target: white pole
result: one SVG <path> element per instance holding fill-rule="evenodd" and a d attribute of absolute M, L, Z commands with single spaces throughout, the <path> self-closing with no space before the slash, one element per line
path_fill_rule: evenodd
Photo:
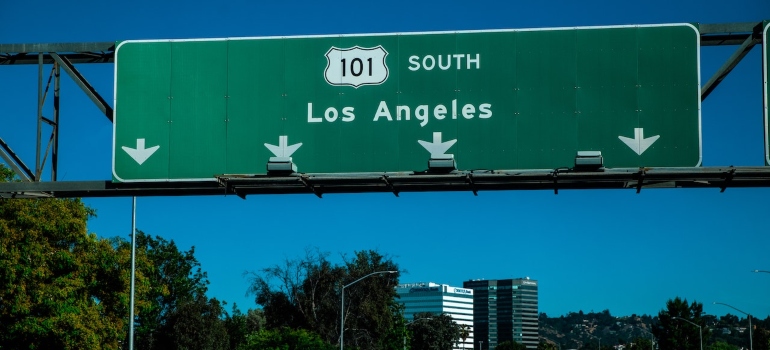
<path fill-rule="evenodd" d="M 749 322 L 749 331 L 750 345 L 750 349 L 753 350 L 753 341 L 752 332 L 751 315 L 749 314 L 747 314 Z"/>
<path fill-rule="evenodd" d="M 344 350 L 344 298 L 345 286 L 343 285 L 341 293 L 341 309 L 340 340 L 340 350 Z"/>
<path fill-rule="evenodd" d="M 362 280 L 371 276 L 381 274 L 396 273 L 399 271 L 376 271 L 378 272 L 373 272 L 358 279 L 346 285 L 343 285 L 341 293 L 341 313 L 340 336 L 340 350 L 344 350 L 344 292 L 346 288 Z"/>
<path fill-rule="evenodd" d="M 750 350 L 753 350 L 753 341 L 752 336 L 751 315 L 748 313 L 734 307 L 728 304 L 723 303 L 719 302 L 713 302 L 713 304 L 718 304 L 726 306 L 731 308 L 746 315 L 747 315 L 749 323 L 749 330 Z M 756 270 L 755 272 L 756 272 L 760 270 Z"/>
<path fill-rule="evenodd" d="M 134 325 L 135 317 L 134 313 L 135 291 L 135 264 L 136 242 L 136 197 L 134 196 L 132 200 L 132 213 L 131 236 L 132 243 L 131 250 L 131 265 L 130 298 L 130 306 L 129 329 L 129 350 L 134 350 Z"/>

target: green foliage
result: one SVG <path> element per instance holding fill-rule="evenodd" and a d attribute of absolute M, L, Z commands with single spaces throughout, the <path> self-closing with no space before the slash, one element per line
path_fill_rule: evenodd
<path fill-rule="evenodd" d="M 409 329 L 412 335 L 410 344 L 413 350 L 450 350 L 457 343 L 460 338 L 460 328 L 458 324 L 454 322 L 451 316 L 447 314 L 436 315 L 431 313 L 419 313 L 414 315 L 414 320 L 409 325 Z"/>
<path fill-rule="evenodd" d="M 230 349 L 235 350 L 244 345 L 248 334 L 255 333 L 263 329 L 266 321 L 262 310 L 257 310 L 249 309 L 245 315 L 233 304 L 232 315 L 228 315 L 224 321 L 226 330 L 230 340 Z"/>
<path fill-rule="evenodd" d="M 224 311 L 220 302 L 216 298 L 209 299 L 204 295 L 197 295 L 195 300 L 183 302 L 174 310 L 170 314 L 162 328 L 167 331 L 168 346 L 164 349 L 199 349 L 222 350 L 229 349 L 229 336 L 223 320 Z"/>
<path fill-rule="evenodd" d="M 737 350 L 740 348 L 722 341 L 718 341 L 713 344 L 707 347 L 708 350 Z"/>
<path fill-rule="evenodd" d="M 140 349 L 228 349 L 230 340 L 225 323 L 226 313 L 221 303 L 215 299 L 207 299 L 206 294 L 208 282 L 206 273 L 201 270 L 199 261 L 194 257 L 194 247 L 187 251 L 180 251 L 173 241 L 168 241 L 159 236 L 153 237 L 137 230 L 137 270 L 142 272 L 146 280 L 146 290 L 140 298 L 145 301 L 138 305 L 136 336 L 135 345 Z M 130 244 L 123 241 L 124 246 Z"/>
<path fill-rule="evenodd" d="M 495 350 L 527 350 L 526 346 L 520 343 L 512 341 L 504 341 L 500 343 L 495 348 Z"/>
<path fill-rule="evenodd" d="M 346 259 L 342 265 L 334 265 L 327 258 L 329 254 L 308 250 L 304 258 L 284 261 L 284 264 L 263 269 L 258 273 L 252 271 L 250 292 L 255 295 L 256 302 L 262 306 L 267 320 L 266 328 L 275 330 L 284 327 L 309 330 L 318 335 L 327 343 L 334 344 L 339 342 L 341 287 L 373 272 L 394 270 L 398 271 L 398 266 L 389 259 L 374 251 L 357 251 L 352 259 Z M 379 349 L 395 341 L 394 327 L 397 323 L 392 303 L 396 295 L 394 287 L 398 280 L 398 273 L 370 276 L 345 289 L 345 301 L 344 310 L 346 331 L 344 338 L 346 347 L 357 347 L 363 349 Z"/>
<path fill-rule="evenodd" d="M 759 325 L 755 324 L 753 330 L 752 336 L 753 340 L 753 350 L 768 350 L 768 346 L 770 343 L 770 339 L 768 330 L 764 329 Z"/>
<path fill-rule="evenodd" d="M 557 345 L 554 344 L 549 341 L 542 341 L 538 344 L 537 349 L 538 350 L 560 350 Z"/>
<path fill-rule="evenodd" d="M 705 324 L 702 319 L 702 312 L 703 308 L 701 303 L 694 302 L 688 305 L 687 300 L 678 297 L 666 303 L 666 310 L 661 310 L 658 315 L 659 322 L 653 329 L 653 333 L 658 341 L 661 349 L 672 349 L 695 350 L 700 349 L 700 332 L 698 328 L 687 322 L 673 318 L 675 317 L 684 319 L 699 325 L 705 329 Z M 703 334 L 703 344 L 707 343 L 709 333 L 704 331 Z"/>
<path fill-rule="evenodd" d="M 128 260 L 116 252 L 110 241 L 98 238 L 86 232 L 86 220 L 95 213 L 76 199 L 0 199 L 0 324 L 4 325 L 0 337 L 0 348 L 53 349 L 84 349 L 117 348 L 123 334 L 127 303 L 128 284 L 124 276 Z M 12 175 L 5 166 L 0 166 L 0 177 L 4 181 L 12 180 Z"/>
<path fill-rule="evenodd" d="M 116 349 L 127 342 L 130 271 L 130 243 L 122 239 L 101 239 L 86 232 L 86 222 L 95 212 L 76 199 L 0 199 L 0 345 L 0 349 Z M 194 249 L 183 252 L 171 241 L 137 232 L 136 320 L 136 345 L 138 349 L 230 349 L 245 342 L 245 334 L 257 330 L 264 321 L 251 311 L 240 322 L 242 327 L 225 313 L 221 302 L 205 297 L 208 281 L 194 254 Z M 0 163 L 0 182 L 13 181 L 13 173 Z M 232 328 L 234 336 L 232 342 L 229 333 Z"/>
<path fill-rule="evenodd" d="M 636 350 L 642 350 L 653 349 L 653 347 L 649 338 L 638 337 L 638 338 L 633 339 L 629 345 L 629 349 Z"/>
<path fill-rule="evenodd" d="M 318 335 L 306 330 L 300 329 L 292 329 L 285 327 L 277 329 L 266 329 L 258 331 L 247 336 L 246 344 L 238 349 L 241 350 L 307 350 L 311 349 L 316 350 L 333 350 L 336 348 L 322 340 Z"/>
<path fill-rule="evenodd" d="M 382 344 L 390 330 L 394 326 L 391 307 L 391 303 L 397 295 L 394 287 L 398 284 L 399 273 L 374 276 L 362 280 L 349 288 L 345 289 L 345 328 L 353 330 L 366 330 L 346 333 L 345 339 L 346 345 L 350 344 L 365 349 L 375 349 L 382 348 Z M 341 280 L 344 284 L 350 283 L 370 273 L 380 271 L 399 271 L 398 267 L 393 261 L 372 250 L 355 252 L 353 259 L 346 259 L 344 268 L 347 272 L 347 277 Z"/>
<path fill-rule="evenodd" d="M 13 182 L 15 177 L 15 176 L 14 172 L 3 164 L 0 164 L 0 182 Z"/>
<path fill-rule="evenodd" d="M 338 333 L 334 329 L 340 325 L 334 320 L 339 317 L 330 318 L 329 313 L 340 307 L 336 302 L 338 297 L 334 280 L 342 276 L 342 268 L 332 267 L 330 262 L 326 259 L 328 255 L 308 250 L 304 258 L 295 260 L 286 260 L 284 264 L 262 269 L 259 273 L 252 272 L 249 290 L 255 296 L 256 303 L 262 305 L 267 322 L 265 326 L 269 329 L 276 329 L 284 327 L 309 329 L 312 324 L 322 326 L 317 328 L 324 328 L 324 324 L 328 323 L 326 329 L 316 331 L 324 338 L 328 339 Z"/>
<path fill-rule="evenodd" d="M 403 349 L 404 344 L 411 339 L 406 328 L 406 320 L 404 317 L 405 306 L 401 303 L 394 300 L 390 301 L 391 319 L 393 325 L 385 336 L 382 343 L 382 349 Z"/>

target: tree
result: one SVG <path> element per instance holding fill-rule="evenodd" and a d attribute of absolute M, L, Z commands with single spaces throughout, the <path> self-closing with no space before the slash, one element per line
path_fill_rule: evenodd
<path fill-rule="evenodd" d="M 327 259 L 329 253 L 322 253 L 317 250 L 306 249 L 304 258 L 292 260 L 287 260 L 281 265 L 264 268 L 258 272 L 251 272 L 251 285 L 248 291 L 254 295 L 257 304 L 262 305 L 267 321 L 267 329 L 275 329 L 283 327 L 296 328 L 312 328 L 326 324 L 332 328 L 317 332 L 326 339 L 330 339 L 338 334 L 339 305 L 334 302 L 338 299 L 337 283 L 345 276 L 344 269 L 332 265 Z M 337 317 L 329 316 L 336 310 Z"/>
<path fill-rule="evenodd" d="M 467 338 L 471 337 L 470 336 L 470 326 L 463 324 L 464 325 L 460 325 L 460 332 L 459 336 L 463 344 L 466 343 Z"/>
<path fill-rule="evenodd" d="M 504 341 L 500 343 L 495 348 L 495 350 L 527 350 L 526 346 L 520 343 L 512 341 Z"/>
<path fill-rule="evenodd" d="M 255 333 L 263 329 L 266 321 L 262 310 L 249 309 L 245 314 L 240 311 L 234 303 L 232 310 L 232 315 L 227 315 L 224 321 L 224 325 L 227 331 L 230 342 L 230 349 L 233 350 L 239 349 L 241 346 L 245 346 L 247 337 L 250 334 Z"/>
<path fill-rule="evenodd" d="M 386 271 L 398 271 L 397 265 L 391 260 L 375 251 L 359 251 L 350 259 L 344 259 L 343 265 L 334 265 L 327 258 L 329 254 L 307 249 L 304 258 L 286 261 L 281 265 L 265 268 L 257 272 L 251 272 L 251 284 L 249 291 L 254 294 L 257 304 L 261 305 L 267 319 L 266 327 L 273 330 L 285 327 L 296 329 L 305 329 L 317 334 L 326 342 L 332 344 L 339 344 L 340 332 L 340 304 L 342 287 L 373 272 Z M 378 349 L 394 341 L 394 328 L 398 321 L 394 314 L 393 301 L 396 296 L 394 287 L 397 283 L 399 273 L 374 276 L 364 279 L 345 289 L 345 304 L 343 308 L 346 330 L 344 339 L 346 346 L 353 346 L 365 349 Z"/>
<path fill-rule="evenodd" d="M 148 302 L 138 305 L 136 335 L 136 346 L 141 349 L 224 349 L 228 347 L 229 339 L 225 325 L 226 313 L 221 303 L 215 299 L 209 299 L 205 296 L 209 282 L 198 261 L 194 256 L 194 246 L 188 251 L 180 251 L 173 241 L 168 241 L 159 236 L 153 237 L 137 230 L 137 270 L 142 272 L 147 279 L 148 290 L 143 298 Z M 122 242 L 126 247 L 129 242 Z"/>
<path fill-rule="evenodd" d="M 251 334 L 247 338 L 246 345 L 241 348 L 243 350 L 306 350 L 310 349 L 317 350 L 334 350 L 335 347 L 323 341 L 318 335 L 303 329 L 292 329 L 285 327 L 277 329 L 264 329 Z"/>
<path fill-rule="evenodd" d="M 768 345 L 770 345 L 770 338 L 768 335 L 768 331 L 760 326 L 755 324 L 752 331 L 753 347 L 756 350 L 768 350 Z"/>
<path fill-rule="evenodd" d="M 0 199 L 0 323 L 3 327 L 0 337 L 0 348 L 53 349 L 117 349 L 122 341 L 127 344 L 128 323 L 130 243 L 120 238 L 102 239 L 86 232 L 87 219 L 96 214 L 77 199 Z M 228 335 L 225 323 L 226 314 L 220 301 L 205 297 L 207 279 L 194 255 L 194 249 L 181 253 L 174 243 L 137 232 L 136 318 L 132 321 L 137 325 L 137 347 L 143 349 L 227 349 Z M 13 180 L 13 174 L 0 164 L 0 182 Z"/>
<path fill-rule="evenodd" d="M 444 313 L 437 315 L 430 313 L 418 313 L 414 315 L 414 321 L 408 326 L 411 334 L 411 349 L 416 350 L 450 350 L 460 338 L 460 328 L 450 315 Z"/>
<path fill-rule="evenodd" d="M 538 347 L 537 345 L 537 350 L 559 350 L 559 348 L 553 343 L 549 340 L 545 340 L 547 341 L 543 341 L 539 342 Z"/>
<path fill-rule="evenodd" d="M 168 344 L 172 344 L 165 349 L 198 349 L 221 350 L 229 349 L 229 337 L 225 323 L 222 318 L 224 313 L 221 303 L 215 298 L 208 299 L 205 295 L 196 295 L 195 300 L 183 302 L 169 314 L 163 327 L 168 333 L 165 338 L 169 340 Z"/>
<path fill-rule="evenodd" d="M 643 350 L 652 349 L 651 340 L 647 338 L 640 337 L 636 338 L 635 338 L 630 346 L 630 349 L 637 350 Z"/>
<path fill-rule="evenodd" d="M 407 342 L 407 341 L 412 342 L 409 333 L 406 328 L 407 322 L 404 316 L 405 307 L 404 304 L 397 302 L 395 299 L 390 302 L 391 317 L 393 325 L 385 336 L 382 345 L 381 349 L 402 349 Z"/>
<path fill-rule="evenodd" d="M 345 290 L 345 300 L 347 304 L 343 309 L 345 316 L 345 329 L 359 330 L 351 333 L 346 333 L 345 342 L 354 346 L 366 349 L 375 349 L 382 348 L 388 334 L 394 326 L 391 305 L 397 294 L 394 287 L 398 284 L 399 273 L 394 273 L 370 277 L 359 282 Z M 373 272 L 384 271 L 399 271 L 398 266 L 391 260 L 375 251 L 356 251 L 352 259 L 345 259 L 345 269 L 348 275 L 341 283 L 350 283 Z"/>
<path fill-rule="evenodd" d="M 710 350 L 736 350 L 740 349 L 737 346 L 731 345 L 725 342 L 721 341 L 718 341 L 707 348 Z"/>
<path fill-rule="evenodd" d="M 46 199 L 0 199 L 0 324 L 3 329 L 0 333 L 0 348 L 14 349 L 19 348 L 32 349 L 117 348 L 122 337 L 127 311 L 128 280 L 123 275 L 128 262 L 127 257 L 116 252 L 110 241 L 87 233 L 86 222 L 95 213 L 78 199 Z M 0 163 L 0 182 L 12 181 L 15 175 Z"/>
<path fill-rule="evenodd" d="M 652 330 L 659 343 L 660 349 L 673 349 L 696 350 L 700 349 L 700 342 L 701 336 L 698 328 L 689 323 L 673 318 L 675 317 L 684 319 L 699 325 L 705 329 L 705 324 L 702 319 L 702 304 L 694 301 L 693 303 L 688 305 L 687 300 L 677 297 L 666 302 L 666 310 L 661 310 L 658 315 L 659 322 Z M 703 332 L 703 343 L 707 343 L 709 332 Z"/>

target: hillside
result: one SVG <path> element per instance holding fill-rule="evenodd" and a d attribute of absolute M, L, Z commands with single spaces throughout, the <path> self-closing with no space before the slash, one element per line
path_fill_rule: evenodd
<path fill-rule="evenodd" d="M 603 350 L 618 345 L 626 345 L 626 349 L 635 341 L 641 338 L 647 341 L 651 338 L 652 328 L 658 325 L 657 316 L 643 315 L 619 316 L 611 316 L 609 309 L 601 312 L 571 312 L 565 315 L 554 317 L 541 313 L 539 318 L 540 324 L 539 332 L 541 340 L 560 345 L 561 349 L 597 349 L 600 337 Z M 704 316 L 707 326 L 704 330 L 704 349 L 719 341 L 729 344 L 738 348 L 742 347 L 749 349 L 748 328 L 748 319 L 729 314 L 720 317 L 709 315 Z M 767 330 L 770 325 L 770 317 L 764 320 L 752 319 L 752 324 L 754 328 L 754 342 L 753 346 L 754 350 L 768 349 L 768 341 Z"/>

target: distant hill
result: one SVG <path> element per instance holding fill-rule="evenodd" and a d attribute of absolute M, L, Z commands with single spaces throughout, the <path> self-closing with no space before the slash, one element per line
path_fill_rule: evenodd
<path fill-rule="evenodd" d="M 657 326 L 657 315 L 653 316 L 648 315 L 612 316 L 608 309 L 601 312 L 571 312 L 565 315 L 553 317 L 541 313 L 539 319 L 539 333 L 542 340 L 548 339 L 551 343 L 558 343 L 562 350 L 589 348 L 596 349 L 598 342 L 597 337 L 601 338 L 601 343 L 603 348 L 611 346 L 628 344 L 639 338 L 651 339 L 652 327 Z M 703 316 L 707 324 L 707 328 L 711 335 L 709 342 L 704 345 L 704 349 L 718 340 L 734 346 L 748 348 L 749 344 L 747 319 L 728 314 L 720 317 L 709 315 Z M 764 320 L 752 319 L 755 334 L 754 350 L 768 349 L 767 339 L 770 317 Z M 760 337 L 759 344 L 757 337 Z"/>

